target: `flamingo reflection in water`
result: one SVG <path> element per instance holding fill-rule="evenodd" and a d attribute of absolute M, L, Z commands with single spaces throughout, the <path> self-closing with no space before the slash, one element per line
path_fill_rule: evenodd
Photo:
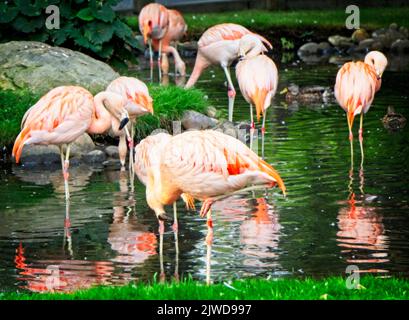
<path fill-rule="evenodd" d="M 376 207 L 366 204 L 364 189 L 364 172 L 362 166 L 359 173 L 359 187 L 361 194 L 361 199 L 357 200 L 355 192 L 353 190 L 353 174 L 352 169 L 349 174 L 350 181 L 349 186 L 349 196 L 346 208 L 345 206 L 340 209 L 337 217 L 339 230 L 337 233 L 338 246 L 343 248 L 341 252 L 349 256 L 346 261 L 350 264 L 363 264 L 367 265 L 374 264 L 378 265 L 387 263 L 389 262 L 388 253 L 389 243 L 382 220 L 382 216 L 377 213 Z M 383 268 L 376 267 L 363 269 L 357 272 L 389 272 Z"/>
<path fill-rule="evenodd" d="M 112 276 L 114 272 L 114 267 L 112 262 L 106 261 L 93 261 L 71 260 L 52 260 L 36 261 L 30 264 L 27 260 L 25 249 L 21 242 L 16 250 L 14 262 L 19 274 L 18 280 L 25 283 L 22 288 L 35 292 L 71 292 L 80 289 L 88 288 L 94 285 L 103 285 L 112 284 Z"/>

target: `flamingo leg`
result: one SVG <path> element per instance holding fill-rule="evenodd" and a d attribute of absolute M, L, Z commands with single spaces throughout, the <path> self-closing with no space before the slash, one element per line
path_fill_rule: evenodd
<path fill-rule="evenodd" d="M 250 104 L 250 117 L 251 121 L 250 134 L 250 148 L 252 151 L 253 144 L 253 140 L 254 136 L 255 126 L 253 112 L 253 106 L 254 105 Z"/>
<path fill-rule="evenodd" d="M 162 46 L 162 40 L 159 40 L 159 46 L 158 57 L 158 61 L 159 77 L 159 81 L 161 81 L 162 72 L 161 67 L 161 62 Z"/>
<path fill-rule="evenodd" d="M 348 120 L 349 135 L 350 145 L 351 161 L 351 171 L 353 168 L 353 138 L 352 127 L 352 123 L 351 125 L 349 121 Z"/>
<path fill-rule="evenodd" d="M 164 222 L 160 220 L 159 221 L 159 231 L 160 239 L 159 250 L 160 268 L 160 282 L 164 282 L 165 278 L 164 266 L 163 259 L 163 242 L 164 226 Z"/>
<path fill-rule="evenodd" d="M 263 114 L 262 129 L 261 128 L 262 132 L 262 158 L 264 161 L 264 152 L 265 136 L 265 122 L 267 109 L 265 110 L 264 110 Z"/>
<path fill-rule="evenodd" d="M 363 140 L 363 112 L 361 112 L 360 120 L 359 137 L 360 146 L 361 152 L 361 167 L 363 166 L 364 158 Z"/>
<path fill-rule="evenodd" d="M 150 78 L 152 82 L 153 80 L 153 56 L 152 45 L 152 41 L 150 38 L 148 42 L 149 46 L 150 63 Z"/>
<path fill-rule="evenodd" d="M 127 151 L 126 142 L 126 138 L 125 134 L 123 134 L 120 136 L 118 148 L 120 161 L 121 165 L 121 170 L 123 170 L 125 169 L 126 155 Z"/>
<path fill-rule="evenodd" d="M 174 221 L 173 226 L 175 242 L 175 273 L 174 273 L 176 281 L 179 281 L 178 264 L 179 266 L 179 254 L 178 235 L 178 228 L 177 211 L 177 207 L 176 200 L 173 205 L 174 213 Z"/>
<path fill-rule="evenodd" d="M 211 274 L 211 252 L 213 240 L 213 224 L 211 215 L 211 211 L 210 209 L 207 213 L 207 220 L 208 232 L 206 238 L 207 253 L 206 254 L 206 284 L 210 286 L 211 280 L 210 276 Z"/>
<path fill-rule="evenodd" d="M 228 83 L 228 99 L 229 97 L 228 111 L 229 121 L 233 121 L 233 115 L 234 103 L 236 92 L 234 88 L 233 81 L 232 83 L 230 72 L 228 68 L 227 67 L 223 67 Z"/>
<path fill-rule="evenodd" d="M 67 243 L 68 251 L 71 257 L 72 255 L 73 257 L 72 243 L 72 239 L 70 229 L 71 225 L 70 218 L 70 201 L 66 201 L 66 208 L 64 226 L 64 246 L 66 242 Z"/>

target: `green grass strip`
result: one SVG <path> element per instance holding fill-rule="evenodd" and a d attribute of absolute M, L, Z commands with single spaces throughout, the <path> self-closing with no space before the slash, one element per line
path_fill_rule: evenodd
<path fill-rule="evenodd" d="M 33 299 L 121 299 L 154 300 L 152 299 L 189 300 L 212 299 L 275 300 L 300 299 L 304 300 L 363 299 L 409 299 L 409 283 L 408 279 L 392 278 L 378 278 L 371 276 L 362 276 L 357 289 L 348 289 L 346 285 L 346 279 L 338 276 L 321 279 L 314 279 L 310 278 L 302 279 L 280 279 L 276 280 L 254 279 L 237 280 L 229 283 L 221 283 L 208 286 L 202 282 L 191 280 L 163 284 L 157 283 L 147 284 L 139 283 L 116 287 L 110 286 L 95 287 L 85 290 L 80 290 L 69 294 L 53 293 L 0 293 L 0 299 L 20 299 L 24 300 Z"/>

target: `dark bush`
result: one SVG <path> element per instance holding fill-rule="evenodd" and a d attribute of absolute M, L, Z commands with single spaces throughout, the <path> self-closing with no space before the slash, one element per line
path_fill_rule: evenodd
<path fill-rule="evenodd" d="M 129 26 L 124 23 L 111 8 L 120 0 L 108 0 L 104 1 L 90 0 L 70 0 L 66 1 L 54 0 L 16 0 L 12 1 L 0 1 L 0 42 L 15 40 L 29 40 L 45 42 L 53 45 L 66 47 L 86 53 L 106 60 L 114 58 L 130 59 L 134 56 L 131 52 L 132 49 L 140 49 L 138 43 L 135 39 Z M 46 14 L 46 8 L 51 5 L 55 5 L 59 8 L 60 16 L 60 29 L 47 29 L 46 24 L 46 19 L 51 16 L 54 11 Z"/>

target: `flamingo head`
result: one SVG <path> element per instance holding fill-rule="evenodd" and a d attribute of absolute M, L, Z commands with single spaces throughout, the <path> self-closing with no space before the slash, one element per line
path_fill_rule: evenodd
<path fill-rule="evenodd" d="M 261 39 L 257 36 L 253 34 L 246 34 L 240 39 L 239 44 L 239 57 L 242 59 L 246 57 L 253 57 L 258 55 L 261 53 L 268 51 L 266 47 L 264 45 Z"/>
<path fill-rule="evenodd" d="M 180 62 L 176 63 L 176 69 L 180 76 L 185 76 L 186 74 L 186 66 L 184 62 L 182 61 L 178 61 Z"/>
<path fill-rule="evenodd" d="M 364 63 L 371 65 L 375 70 L 377 77 L 378 80 L 380 80 L 385 69 L 388 63 L 387 59 L 384 54 L 378 51 L 370 51 L 365 57 Z"/>
<path fill-rule="evenodd" d="M 147 20 L 143 25 L 143 35 L 144 43 L 146 44 L 148 39 L 151 36 L 152 32 L 152 22 L 151 20 Z"/>

